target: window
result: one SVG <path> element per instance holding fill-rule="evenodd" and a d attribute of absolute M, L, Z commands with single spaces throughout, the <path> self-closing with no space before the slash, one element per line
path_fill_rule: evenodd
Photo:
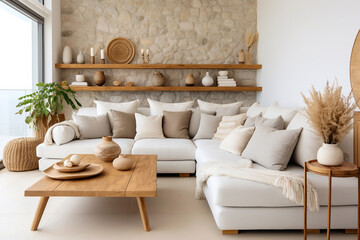
<path fill-rule="evenodd" d="M 24 136 L 32 136 L 32 132 L 24 122 L 25 116 L 19 115 L 15 115 L 18 109 L 16 107 L 19 97 L 32 92 L 35 88 L 36 83 L 43 80 L 43 19 L 17 1 L 13 0 L 0 0 L 0 30 L 1 34 L 0 43 L 0 51 L 1 55 L 0 62 L 0 158 L 1 160 L 3 148 L 7 142 L 13 138 Z"/>

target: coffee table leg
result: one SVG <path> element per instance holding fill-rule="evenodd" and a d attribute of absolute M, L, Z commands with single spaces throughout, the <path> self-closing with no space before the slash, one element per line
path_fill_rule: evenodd
<path fill-rule="evenodd" d="M 31 231 L 36 231 L 38 228 L 38 226 L 42 217 L 44 211 L 49 198 L 50 197 L 41 197 L 39 202 L 37 208 L 33 221 L 31 228 Z"/>
<path fill-rule="evenodd" d="M 147 211 L 144 197 L 137 197 L 137 201 L 141 217 L 143 225 L 145 231 L 150 231 L 150 225 L 148 217 L 148 215 Z"/>

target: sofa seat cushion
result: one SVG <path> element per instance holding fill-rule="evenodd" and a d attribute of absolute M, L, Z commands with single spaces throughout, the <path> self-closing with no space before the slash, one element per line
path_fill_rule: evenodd
<path fill-rule="evenodd" d="M 58 146 L 55 144 L 50 145 L 40 144 L 37 148 L 37 156 L 43 158 L 63 158 L 71 154 L 93 154 L 94 149 L 101 141 L 100 137 L 96 139 L 91 139 L 75 140 L 65 144 Z M 131 154 L 131 151 L 134 141 L 133 139 L 115 138 L 112 140 L 117 143 L 121 148 L 121 154 Z"/>
<path fill-rule="evenodd" d="M 187 139 L 173 139 L 168 138 L 166 139 L 142 139 L 135 142 L 132 151 L 133 154 L 153 154 L 158 156 L 158 160 L 195 160 L 195 152 L 196 148 L 194 144 L 191 140 Z"/>

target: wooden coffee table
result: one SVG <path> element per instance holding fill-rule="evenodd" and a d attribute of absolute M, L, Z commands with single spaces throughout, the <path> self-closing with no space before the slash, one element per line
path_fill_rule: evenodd
<path fill-rule="evenodd" d="M 99 175 L 94 177 L 74 180 L 58 180 L 52 179 L 46 176 L 37 182 L 25 191 L 25 196 L 39 196 L 40 199 L 31 228 L 32 231 L 37 230 L 39 224 L 47 203 L 50 197 L 62 197 L 66 196 L 73 197 L 136 197 L 145 232 L 150 231 L 150 226 L 144 197 L 157 197 L 157 155 L 127 155 L 133 162 L 133 167 L 127 171 L 119 171 L 113 167 L 111 162 L 104 162 L 98 159 L 93 155 L 80 155 L 82 158 L 82 162 L 89 163 L 101 164 L 104 168 L 103 172 Z"/>

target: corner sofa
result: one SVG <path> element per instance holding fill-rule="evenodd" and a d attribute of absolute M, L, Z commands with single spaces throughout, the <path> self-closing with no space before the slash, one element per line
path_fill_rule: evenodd
<path fill-rule="evenodd" d="M 270 229 L 303 229 L 303 206 L 297 205 L 284 197 L 281 189 L 260 183 L 224 176 L 211 176 L 207 181 L 204 188 L 204 193 L 217 225 L 222 230 L 247 230 Z M 120 145 L 123 154 L 158 154 L 158 173 L 195 173 L 197 166 L 210 161 L 219 161 L 238 160 L 242 157 L 220 149 L 220 142 L 215 140 L 207 139 L 192 140 L 188 139 L 143 139 L 136 141 L 129 139 L 115 138 L 114 141 Z M 331 225 L 332 229 L 357 229 L 357 178 L 333 178 L 332 187 L 332 220 Z M 37 155 L 41 158 L 39 162 L 40 170 L 44 170 L 70 153 L 85 154 L 92 154 L 95 146 L 99 143 L 101 139 L 86 139 L 82 140 L 74 140 L 61 146 L 40 144 L 37 148 Z M 327 211 L 328 181 L 327 177 L 320 176 L 309 173 L 307 178 L 317 191 L 321 210 L 317 212 L 309 212 L 308 219 L 308 229 L 325 229 L 327 225 Z M 303 175 L 304 170 L 302 166 L 291 160 L 285 171 Z M 81 108 L 77 114 L 84 115 L 96 115 L 96 108 Z M 150 108 L 139 108 L 139 112 L 145 115 L 150 115 Z M 348 141 L 342 144 L 343 149 L 347 152 L 347 145 L 352 143 Z M 298 141 L 306 145 L 306 135 L 303 131 L 304 137 Z M 316 152 L 313 148 L 311 153 L 304 154 L 310 158 Z M 252 168 L 265 168 L 258 164 L 254 163 Z M 241 112 L 246 112 L 249 108 L 241 108 Z M 295 148 L 294 153 L 300 150 Z"/>

